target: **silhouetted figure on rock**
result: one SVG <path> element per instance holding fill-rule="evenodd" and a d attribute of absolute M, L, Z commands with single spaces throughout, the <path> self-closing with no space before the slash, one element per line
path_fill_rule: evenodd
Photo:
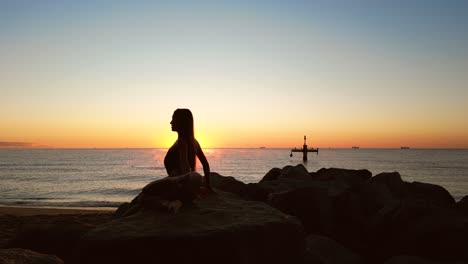
<path fill-rule="evenodd" d="M 178 139 L 170 148 L 165 156 L 164 163 L 166 169 L 169 176 L 165 178 L 154 181 L 145 186 L 139 196 L 137 196 L 131 204 L 140 204 L 146 207 L 152 207 L 158 209 L 165 209 L 175 212 L 181 207 L 183 203 L 190 203 L 201 194 L 207 194 L 213 192 L 209 181 L 210 169 L 209 164 L 204 154 L 200 145 L 194 136 L 193 115 L 189 109 L 176 109 L 173 115 L 171 123 L 172 131 L 178 132 Z M 196 172 L 196 156 L 202 164 L 204 172 L 204 178 Z"/>

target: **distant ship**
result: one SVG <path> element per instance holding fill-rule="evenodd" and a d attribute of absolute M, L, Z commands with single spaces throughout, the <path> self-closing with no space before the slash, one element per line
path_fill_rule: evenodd
<path fill-rule="evenodd" d="M 352 149 L 359 149 L 361 147 L 357 146 L 352 146 Z"/>
<path fill-rule="evenodd" d="M 410 149 L 410 147 L 405 146 L 403 146 L 399 148 L 403 149 Z"/>
<path fill-rule="evenodd" d="M 267 147 L 262 146 L 258 148 L 262 149 L 265 149 Z"/>

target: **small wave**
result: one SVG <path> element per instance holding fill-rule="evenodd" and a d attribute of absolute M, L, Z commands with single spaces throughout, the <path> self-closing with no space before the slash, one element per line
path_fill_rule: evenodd
<path fill-rule="evenodd" d="M 6 202 L 0 203 L 0 204 L 9 206 L 13 206 L 15 205 L 41 207 L 41 206 L 60 207 L 119 207 L 124 201 L 120 202 L 100 201 L 88 201 L 66 202 L 36 202 L 34 203 L 26 201 L 16 201 L 14 202 L 10 202 L 12 203 Z"/>
<path fill-rule="evenodd" d="M 82 170 L 73 168 L 57 168 L 41 167 L 37 167 L 39 168 L 34 168 L 34 171 L 38 171 L 63 172 L 82 172 Z M 31 168 L 29 167 L 3 167 L 2 170 L 7 171 L 31 171 Z"/>
<path fill-rule="evenodd" d="M 71 195 L 87 196 L 104 195 L 109 195 L 116 196 L 114 195 L 121 196 L 134 196 L 141 192 L 141 188 L 134 188 L 136 189 L 128 188 L 113 188 L 111 189 L 98 189 L 82 190 L 78 190 L 70 191 L 66 194 Z"/>
<path fill-rule="evenodd" d="M 126 188 L 116 188 L 112 189 L 100 190 L 96 190 L 93 192 L 101 194 L 114 195 L 134 195 L 138 194 L 141 190 L 141 188 L 134 189 Z"/>
<path fill-rule="evenodd" d="M 23 200 L 40 200 L 38 201 L 43 200 L 53 200 L 57 198 L 40 197 L 27 197 L 25 198 L 20 198 Z"/>
<path fill-rule="evenodd" d="M 5 201 L 8 203 L 33 203 L 36 201 L 48 201 L 59 200 L 59 198 L 45 197 L 20 197 L 22 198 L 14 197 L 16 198 L 10 197 L 1 197 L 2 202 L 3 201 Z"/>
<path fill-rule="evenodd" d="M 451 169 L 462 170 L 466 170 L 468 167 L 466 166 L 445 166 L 431 165 L 433 166 L 428 166 L 428 168 L 435 169 Z"/>
<path fill-rule="evenodd" d="M 124 176 L 114 176 L 110 179 L 115 180 L 123 181 L 121 180 L 136 182 L 148 182 L 165 177 L 167 176 L 163 175 L 148 175 L 142 176 L 138 175 L 126 175 Z"/>
<path fill-rule="evenodd" d="M 67 163 L 34 163 L 30 164 L 18 163 L 3 163 L 5 164 L 0 164 L 0 167 L 41 167 L 60 166 L 70 166 L 75 164 Z"/>
<path fill-rule="evenodd" d="M 165 167 L 149 166 L 131 166 L 131 168 L 140 169 L 155 170 L 165 170 Z"/>
<path fill-rule="evenodd" d="M 51 203 L 51 206 L 64 207 L 118 207 L 124 202 L 119 202 L 101 201 L 81 201 L 77 202 L 73 202 L 55 203 Z"/>

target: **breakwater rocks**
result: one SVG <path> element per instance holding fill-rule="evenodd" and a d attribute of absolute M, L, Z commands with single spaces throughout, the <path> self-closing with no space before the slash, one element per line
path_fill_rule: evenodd
<path fill-rule="evenodd" d="M 323 245 L 331 241 L 321 240 L 307 247 L 309 256 L 314 251 L 316 262 L 309 263 L 386 263 L 451 263 L 455 261 L 468 262 L 468 196 L 456 202 L 449 192 L 440 186 L 427 183 L 403 181 L 398 172 L 382 173 L 374 176 L 367 170 L 352 170 L 332 168 L 309 173 L 302 165 L 271 169 L 259 183 L 244 184 L 231 177 L 226 177 L 213 173 L 211 181 L 216 188 L 235 193 L 244 199 L 261 201 L 289 215 L 296 216 L 301 222 L 309 241 L 311 236 L 320 235 L 333 241 L 338 245 L 327 247 Z M 322 246 L 329 248 L 336 248 L 335 253 L 331 250 L 317 250 Z M 343 259 L 339 261 L 333 260 L 336 255 L 342 255 Z M 317 252 L 330 252 L 325 256 L 317 256 Z M 406 262 L 409 258 L 415 261 Z M 345 252 L 342 247 L 350 252 Z"/>
<path fill-rule="evenodd" d="M 468 196 L 457 202 L 443 187 L 431 184 L 416 182 L 404 182 L 398 172 L 383 173 L 373 176 L 368 170 L 322 169 L 316 172 L 309 172 L 301 165 L 270 169 L 260 182 L 246 184 L 230 177 L 212 173 L 210 177 L 216 193 L 203 196 L 177 210 L 164 210 L 156 200 L 157 206 L 153 206 L 150 198 L 141 203 L 139 199 L 123 204 L 114 215 L 49 216 L 43 221 L 38 221 L 41 217 L 30 218 L 20 217 L 0 217 L 0 225 L 5 218 L 17 227 L 8 231 L 10 240 L 0 243 L 1 249 L 22 248 L 60 257 L 67 263 L 294 263 L 305 264 L 320 263 L 324 264 L 343 263 L 416 263 L 420 264 L 443 263 L 468 263 Z M 4 251 L 10 254 L 24 254 L 21 250 Z"/>

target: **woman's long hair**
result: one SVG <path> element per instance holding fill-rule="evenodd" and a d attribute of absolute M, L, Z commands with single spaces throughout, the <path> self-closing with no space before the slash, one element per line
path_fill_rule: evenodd
<path fill-rule="evenodd" d="M 189 109 L 176 109 L 173 115 L 174 119 L 177 120 L 178 127 L 178 131 L 179 139 L 183 140 L 187 143 L 188 149 L 188 160 L 192 171 L 195 171 L 196 167 L 195 150 L 194 125 L 193 115 Z"/>

